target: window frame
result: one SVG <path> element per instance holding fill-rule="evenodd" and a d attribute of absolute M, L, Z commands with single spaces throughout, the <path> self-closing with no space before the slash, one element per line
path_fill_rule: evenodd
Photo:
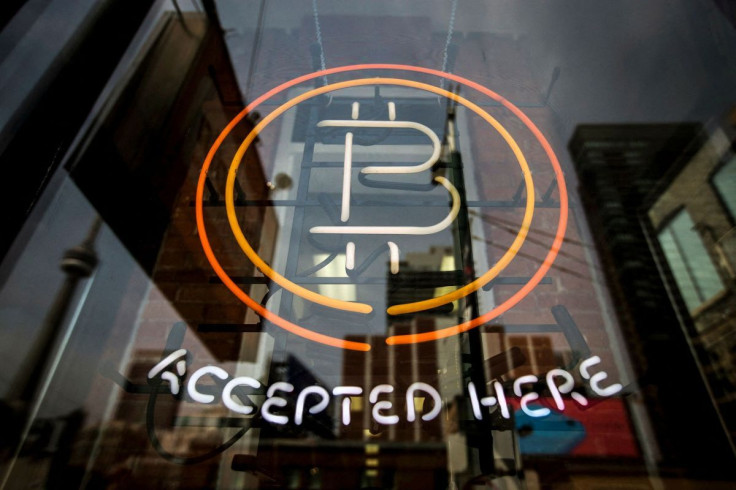
<path fill-rule="evenodd" d="M 713 259 L 697 227 L 685 205 L 681 205 L 672 210 L 670 214 L 662 221 L 655 231 L 657 243 L 667 268 L 667 281 L 674 285 L 683 305 L 693 320 L 712 305 L 716 303 L 728 293 L 728 286 L 721 273 L 717 264 Z M 704 252 L 715 272 L 721 287 L 719 291 L 707 297 L 702 293 L 700 285 L 696 282 L 691 263 L 685 260 L 685 255 L 671 228 L 674 221 L 685 212 L 693 225 L 693 230 L 697 236 Z M 661 236 L 666 232 L 672 234 L 678 254 L 682 261 L 689 280 L 693 284 L 699 303 L 691 308 L 687 301 L 675 274 L 669 258 L 661 241 Z"/>
<path fill-rule="evenodd" d="M 728 205 L 721 191 L 716 184 L 715 180 L 719 173 L 728 165 L 733 162 L 736 166 L 736 149 L 734 148 L 736 142 L 732 142 L 731 147 L 721 156 L 717 165 L 713 169 L 707 179 L 707 181 L 722 208 L 726 211 L 724 214 L 732 226 L 736 226 L 736 209 L 732 210 Z"/>

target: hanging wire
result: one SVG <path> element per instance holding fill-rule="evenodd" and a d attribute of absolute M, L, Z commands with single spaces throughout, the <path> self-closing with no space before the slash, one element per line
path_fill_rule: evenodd
<path fill-rule="evenodd" d="M 448 60 L 448 55 L 449 47 L 451 43 L 454 31 L 454 25 L 455 21 L 457 4 L 457 0 L 453 0 L 451 7 L 451 10 L 449 22 L 448 31 L 444 48 L 443 57 L 442 72 L 446 72 L 447 68 Z M 442 78 L 440 87 L 444 89 L 446 79 Z"/>
<path fill-rule="evenodd" d="M 262 0 L 259 9 L 255 38 L 250 61 L 245 91 L 245 95 L 246 99 L 250 98 L 253 78 L 255 70 L 257 66 L 257 58 L 259 55 L 261 41 L 263 33 L 263 26 L 265 14 L 265 0 Z"/>
<path fill-rule="evenodd" d="M 447 35 L 444 48 L 443 55 L 442 71 L 446 73 L 448 62 L 448 57 L 449 47 L 451 43 L 454 32 L 454 27 L 458 0 L 452 0 L 451 9 Z M 312 0 L 313 15 L 315 27 L 316 37 L 320 52 L 320 69 L 324 71 L 326 68 L 326 60 L 318 9 L 317 0 Z M 445 87 L 445 81 L 444 77 L 441 81 L 441 88 Z M 326 76 L 322 76 L 325 85 L 328 84 Z"/>
<path fill-rule="evenodd" d="M 317 41 L 320 51 L 320 67 L 323 72 L 326 68 L 326 65 L 324 48 L 322 38 L 321 29 L 317 4 L 317 0 L 312 0 L 313 15 L 315 26 L 316 35 Z M 326 76 L 322 76 L 325 85 L 328 84 Z"/>

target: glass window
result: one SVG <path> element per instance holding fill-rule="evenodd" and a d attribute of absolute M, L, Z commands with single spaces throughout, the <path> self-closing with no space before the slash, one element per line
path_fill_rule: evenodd
<path fill-rule="evenodd" d="M 0 298 L 0 490 L 22 488 L 382 489 L 731 488 L 736 480 L 736 290 L 726 282 L 736 251 L 733 235 L 734 163 L 713 155 L 732 155 L 736 74 L 736 16 L 724 1 L 460 0 L 102 0 L 6 0 L 0 17 L 0 163 L 3 169 Z M 693 316 L 681 315 L 669 292 L 679 288 Z M 663 248 L 672 272 L 659 266 Z"/>
<path fill-rule="evenodd" d="M 723 289 L 723 283 L 687 211 L 682 209 L 675 217 L 658 235 L 659 241 L 683 299 L 691 312 L 712 298 Z"/>
<path fill-rule="evenodd" d="M 736 156 L 734 156 L 714 174 L 712 180 L 714 186 L 718 191 L 720 197 L 729 212 L 732 219 L 736 219 Z"/>

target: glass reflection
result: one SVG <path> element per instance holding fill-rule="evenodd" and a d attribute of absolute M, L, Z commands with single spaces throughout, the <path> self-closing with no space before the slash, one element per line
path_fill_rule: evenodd
<path fill-rule="evenodd" d="M 152 10 L 123 18 L 130 47 L 110 46 L 106 65 L 74 61 L 87 59 L 64 37 L 48 52 L 32 41 L 41 25 L 59 18 L 60 2 L 26 2 L 0 35 L 9 40 L 41 10 L 39 20 L 9 53 L 0 47 L 0 64 L 16 67 L 24 49 L 41 49 L 10 88 L 43 74 L 33 97 L 15 97 L 1 120 L 3 162 L 18 162 L 17 148 L 28 148 L 41 180 L 25 174 L 14 180 L 33 185 L 17 217 L 1 267 L 0 305 L 3 411 L 7 421 L 0 468 L 7 488 L 44 487 L 341 488 L 517 488 L 700 485 L 732 482 L 734 281 L 733 117 L 722 117 L 736 76 L 729 44 L 735 37 L 729 10 L 717 2 L 595 5 L 584 3 L 392 2 L 350 3 L 334 1 L 207 2 L 155 2 Z M 35 105 L 48 81 L 52 108 L 62 107 L 63 79 L 44 58 L 79 68 L 83 80 L 101 80 L 66 118 L 65 138 L 37 139 L 50 115 Z M 94 43 L 110 23 L 90 13 L 83 25 L 64 21 L 64 32 Z M 270 93 L 276 86 L 317 70 L 321 73 Z M 340 65 L 394 63 L 343 71 Z M 562 160 L 556 169 L 548 148 Z"/>

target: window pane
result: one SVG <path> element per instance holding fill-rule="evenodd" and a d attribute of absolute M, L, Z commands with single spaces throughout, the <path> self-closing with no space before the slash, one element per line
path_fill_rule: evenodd
<path fill-rule="evenodd" d="M 723 284 L 704 245 L 700 236 L 694 228 L 694 224 L 687 212 L 683 211 L 672 221 L 671 228 L 674 238 L 684 257 L 688 270 L 691 275 L 702 302 L 706 301 L 722 290 Z"/>
<path fill-rule="evenodd" d="M 6 0 L 9 19 L 0 19 L 0 162 L 6 187 L 0 245 L 0 436 L 0 489 L 28 488 L 424 488 L 732 488 L 736 477 L 736 289 L 734 225 L 736 112 L 731 87 L 736 86 L 736 13 L 724 0 L 578 1 L 391 0 L 183 0 Z"/>
<path fill-rule="evenodd" d="M 732 218 L 736 217 L 736 156 L 733 156 L 727 164 L 722 167 L 713 177 L 713 184 L 716 187 Z"/>
<path fill-rule="evenodd" d="M 684 259 L 677 246 L 669 228 L 659 234 L 659 241 L 681 294 L 689 310 L 696 308 L 701 302 L 699 295 L 691 277 L 687 270 Z"/>

